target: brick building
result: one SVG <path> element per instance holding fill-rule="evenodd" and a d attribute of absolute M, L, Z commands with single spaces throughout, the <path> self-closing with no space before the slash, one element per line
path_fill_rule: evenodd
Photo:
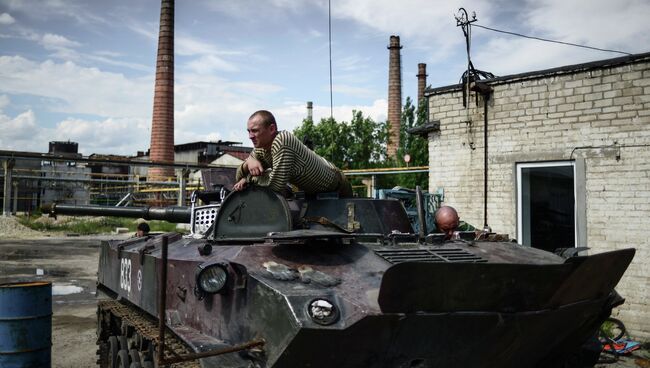
<path fill-rule="evenodd" d="M 593 254 L 626 247 L 637 248 L 636 256 L 616 290 L 626 298 L 626 304 L 613 313 L 623 319 L 632 335 L 646 340 L 650 339 L 650 269 L 644 265 L 650 260 L 650 243 L 648 235 L 650 228 L 650 52 L 620 58 L 496 78 L 484 81 L 493 89 L 488 102 L 488 202 L 487 221 L 494 231 L 510 234 L 524 244 L 542 248 L 588 246 Z M 445 203 L 456 207 L 464 220 L 483 227 L 484 97 L 471 92 L 465 109 L 461 84 L 427 90 L 430 123 L 424 133 L 429 139 L 430 191 L 444 190 Z"/>

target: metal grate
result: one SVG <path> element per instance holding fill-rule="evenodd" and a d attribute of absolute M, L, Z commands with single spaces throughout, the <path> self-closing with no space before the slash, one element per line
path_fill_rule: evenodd
<path fill-rule="evenodd" d="M 192 216 L 192 229 L 194 234 L 205 235 L 208 230 L 214 222 L 218 213 L 219 205 L 209 205 L 207 206 L 195 207 Z"/>
<path fill-rule="evenodd" d="M 375 250 L 376 254 L 393 264 L 405 262 L 426 262 L 433 263 L 454 262 L 461 263 L 459 262 L 472 263 L 487 262 L 487 260 L 460 248 L 448 248 L 426 249 L 420 248 L 418 249 L 387 249 Z"/>

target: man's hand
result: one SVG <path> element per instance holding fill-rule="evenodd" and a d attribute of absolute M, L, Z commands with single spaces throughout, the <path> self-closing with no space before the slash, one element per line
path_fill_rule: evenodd
<path fill-rule="evenodd" d="M 246 178 L 241 178 L 233 187 L 233 191 L 240 191 L 244 189 L 247 185 Z"/>
<path fill-rule="evenodd" d="M 260 176 L 264 173 L 264 169 L 260 161 L 252 157 L 248 157 L 246 161 L 246 164 L 248 172 L 253 176 Z"/>

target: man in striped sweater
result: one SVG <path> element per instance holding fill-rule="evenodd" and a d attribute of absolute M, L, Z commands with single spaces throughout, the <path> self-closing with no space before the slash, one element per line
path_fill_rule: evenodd
<path fill-rule="evenodd" d="M 232 189 L 236 191 L 242 190 L 249 184 L 269 187 L 276 192 L 286 193 L 288 183 L 294 185 L 308 194 L 312 194 L 324 192 L 338 192 L 340 197 L 352 197 L 351 186 L 339 169 L 331 163 L 308 148 L 290 132 L 277 130 L 277 125 L 274 117 L 269 111 L 261 110 L 252 114 L 247 123 L 247 129 L 251 140 L 255 148 L 237 170 L 236 176 L 237 182 Z"/>

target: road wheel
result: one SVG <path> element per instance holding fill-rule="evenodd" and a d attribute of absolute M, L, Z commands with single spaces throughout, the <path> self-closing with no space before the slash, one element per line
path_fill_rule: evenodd
<path fill-rule="evenodd" d="M 131 363 L 136 363 L 139 365 L 141 365 L 141 361 L 140 354 L 137 349 L 130 349 L 129 351 L 129 355 Z"/>
<path fill-rule="evenodd" d="M 118 352 L 117 363 L 116 368 L 130 368 L 129 354 L 128 354 L 127 350 L 122 349 Z"/>
<path fill-rule="evenodd" d="M 108 340 L 109 349 L 108 358 L 108 366 L 111 368 L 116 368 L 117 366 L 117 359 L 118 353 L 120 349 L 118 340 L 116 336 L 110 336 Z"/>
<path fill-rule="evenodd" d="M 126 350 L 128 353 L 129 348 L 128 343 L 128 341 L 126 337 L 122 335 L 121 335 L 117 337 L 120 346 L 120 350 Z"/>

